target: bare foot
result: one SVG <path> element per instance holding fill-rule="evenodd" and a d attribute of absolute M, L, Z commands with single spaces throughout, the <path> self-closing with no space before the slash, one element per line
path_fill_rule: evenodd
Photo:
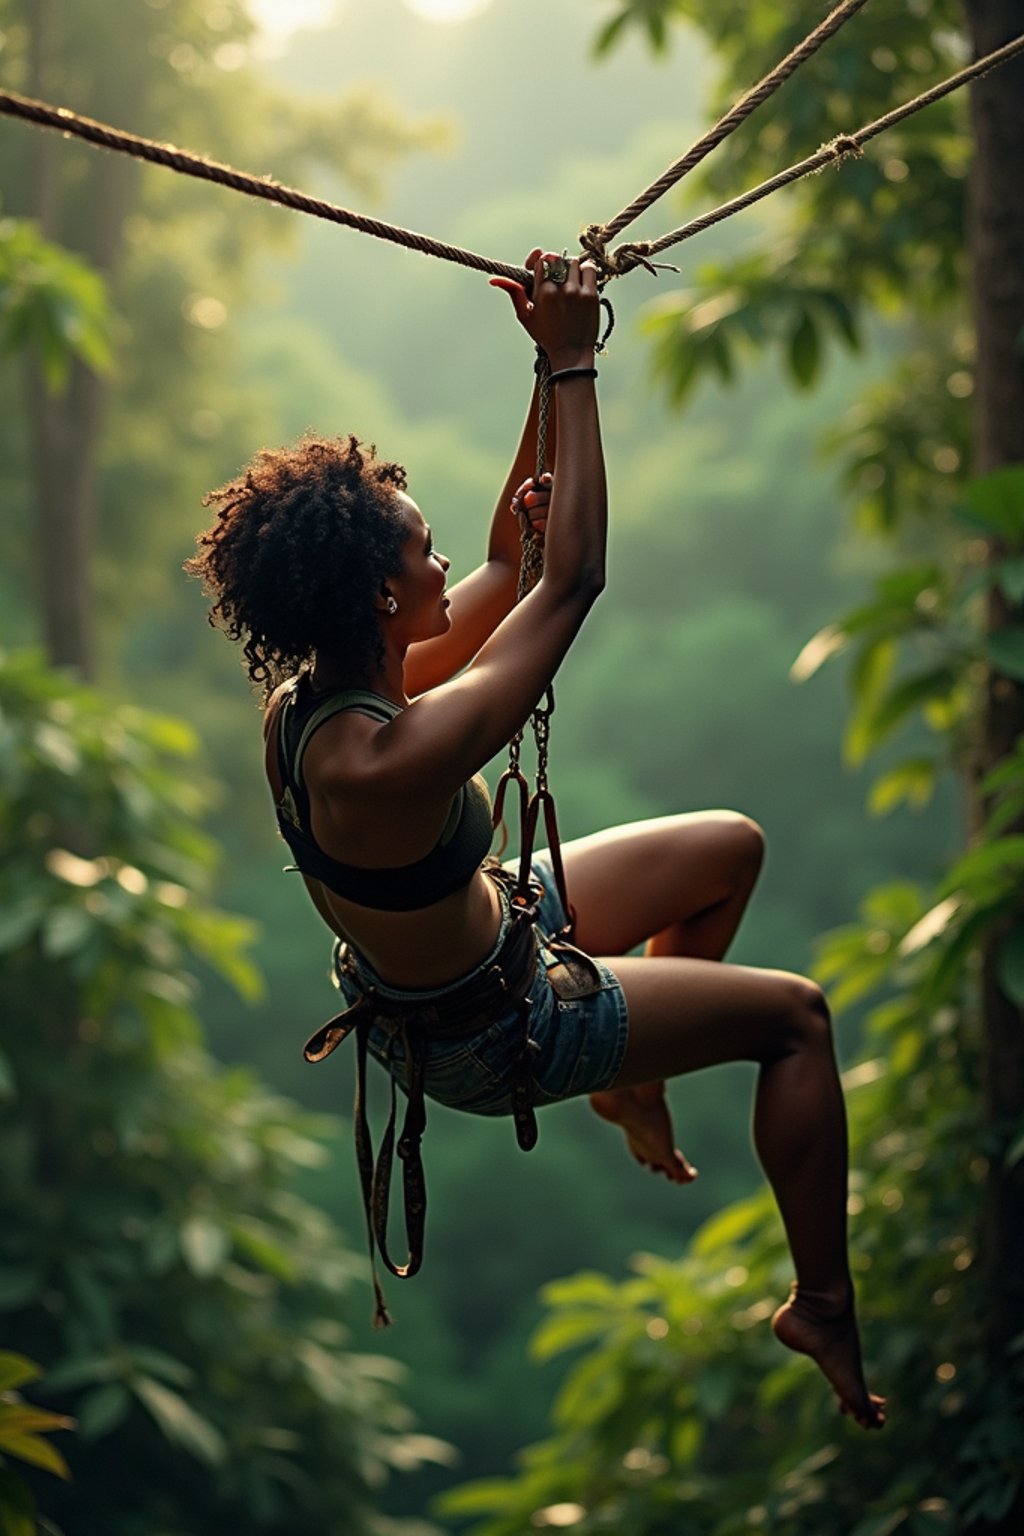
<path fill-rule="evenodd" d="M 675 1146 L 671 1118 L 665 1098 L 664 1082 L 658 1082 L 630 1088 L 614 1089 L 590 1095 L 590 1104 L 599 1115 L 624 1130 L 630 1152 L 642 1165 L 664 1173 L 671 1181 L 681 1184 L 692 1182 L 697 1176 L 697 1171 Z"/>
<path fill-rule="evenodd" d="M 850 1414 L 863 1428 L 882 1428 L 885 1422 L 885 1399 L 869 1393 L 863 1376 L 859 1338 L 852 1300 L 800 1292 L 795 1284 L 790 1298 L 773 1316 L 772 1327 L 779 1340 L 790 1349 L 809 1355 L 817 1364 L 836 1392 L 842 1412 Z"/>

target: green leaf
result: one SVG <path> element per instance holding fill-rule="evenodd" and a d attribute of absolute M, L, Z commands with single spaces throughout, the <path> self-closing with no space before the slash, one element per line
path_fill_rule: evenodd
<path fill-rule="evenodd" d="M 861 338 L 857 323 L 857 315 L 842 293 L 833 289 L 821 289 L 816 296 L 819 303 L 823 305 L 843 340 L 851 351 L 859 351 L 861 347 Z"/>
<path fill-rule="evenodd" d="M 547 1306 L 588 1305 L 609 1307 L 615 1305 L 619 1296 L 619 1286 L 606 1275 L 592 1270 L 586 1270 L 547 1283 L 541 1290 L 541 1298 Z"/>
<path fill-rule="evenodd" d="M 0 1431 L 0 1452 L 47 1471 L 63 1479 L 70 1478 L 70 1472 L 62 1455 L 51 1443 L 35 1435 L 29 1434 L 16 1434 L 7 1435 Z"/>
<path fill-rule="evenodd" d="M 162 1381 L 181 1386 L 188 1386 L 195 1380 L 195 1372 L 188 1365 L 163 1351 L 144 1345 L 131 1345 L 129 1352 L 130 1364 L 133 1369 L 152 1374 Z"/>
<path fill-rule="evenodd" d="M 1024 680 L 1024 626 L 1008 626 L 985 636 L 984 647 L 985 651 L 997 671 L 1001 674 L 1019 680 Z"/>
<path fill-rule="evenodd" d="M 1011 785 L 1024 784 L 1024 736 L 1019 736 L 1013 751 L 999 761 L 995 767 L 984 777 L 979 787 L 982 794 L 988 795 L 998 789 Z"/>
<path fill-rule="evenodd" d="M 597 1338 L 606 1332 L 613 1320 L 607 1312 L 561 1311 L 547 1317 L 538 1327 L 530 1342 L 530 1353 L 535 1360 L 544 1361 L 589 1339 Z"/>
<path fill-rule="evenodd" d="M 106 1343 L 114 1339 L 117 1333 L 116 1318 L 117 1303 L 114 1287 L 105 1279 L 100 1279 L 91 1268 L 76 1259 L 67 1263 L 66 1271 L 75 1300 L 94 1336 L 93 1341 Z"/>
<path fill-rule="evenodd" d="M 577 1430 L 582 1427 L 596 1425 L 616 1404 L 623 1387 L 621 1374 L 610 1369 L 606 1351 L 594 1350 L 575 1365 L 558 1393 L 553 1412 L 555 1423 L 562 1427 L 572 1426 Z"/>
<path fill-rule="evenodd" d="M 1024 786 L 1018 792 L 1004 795 L 1001 801 L 992 811 L 986 819 L 983 828 L 983 834 L 986 841 L 994 841 L 1014 826 L 1018 826 L 1024 818 Z"/>
<path fill-rule="evenodd" d="M 155 1420 L 167 1439 L 209 1465 L 221 1465 L 226 1458 L 227 1447 L 223 1437 L 218 1429 L 194 1410 L 181 1396 L 151 1378 L 143 1376 L 134 1379 L 131 1384 L 133 1390 Z"/>
<path fill-rule="evenodd" d="M 1024 469 L 1015 466 L 996 470 L 971 481 L 965 489 L 966 507 L 960 510 L 964 519 L 1006 539 L 1011 546 L 1019 544 L 1024 536 Z"/>
<path fill-rule="evenodd" d="M 79 257 L 43 239 L 34 225 L 21 219 L 0 221 L 0 349 L 32 348 L 37 352 L 49 388 L 59 391 L 66 385 L 72 360 L 77 357 L 98 373 L 110 369 L 113 317 L 101 277 Z"/>
<path fill-rule="evenodd" d="M 983 942 L 992 924 L 992 915 L 988 912 L 975 913 L 965 921 L 951 940 L 947 940 L 935 950 L 936 959 L 932 970 L 926 979 L 922 1002 L 927 1006 L 934 1006 L 955 998 L 962 982 L 968 958 Z"/>
<path fill-rule="evenodd" d="M 35 1434 L 74 1427 L 75 1421 L 66 1416 L 19 1401 L 12 1402 L 0 1401 L 0 1440 L 12 1434 Z"/>
<path fill-rule="evenodd" d="M 821 352 L 820 338 L 817 326 L 810 311 L 805 309 L 801 314 L 790 338 L 788 352 L 788 362 L 790 371 L 799 387 L 806 389 L 812 385 L 819 371 Z"/>
<path fill-rule="evenodd" d="M 997 562 L 990 568 L 989 575 L 992 580 L 998 583 L 1009 600 L 1016 604 L 1024 603 L 1024 556 Z"/>
<path fill-rule="evenodd" d="M 923 809 L 932 799 L 939 766 L 938 760 L 931 758 L 919 757 L 906 760 L 880 777 L 872 786 L 868 802 L 869 811 L 872 815 L 881 816 L 887 814 L 904 800 L 917 809 Z"/>
<path fill-rule="evenodd" d="M 598 32 L 593 45 L 594 56 L 600 57 L 608 53 L 612 48 L 628 23 L 629 19 L 628 12 L 623 12 L 613 18 Z"/>
<path fill-rule="evenodd" d="M 259 925 L 244 918 L 208 910 L 200 912 L 189 911 L 180 913 L 181 925 L 196 953 L 202 956 L 247 1000 L 256 1001 L 262 996 L 264 989 L 263 978 L 257 967 L 243 952 L 246 947 L 255 945 L 261 931 Z"/>
<path fill-rule="evenodd" d="M 893 672 L 898 654 L 897 646 L 891 635 L 887 633 L 877 636 L 866 642 L 857 653 L 851 671 L 851 685 L 855 698 L 860 706 L 871 704 L 885 691 Z"/>
<path fill-rule="evenodd" d="M 113 1382 L 86 1393 L 76 1405 L 76 1410 L 79 1432 L 82 1438 L 89 1441 L 98 1440 L 119 1427 L 124 1421 L 131 1407 L 131 1394 L 123 1384 Z"/>
<path fill-rule="evenodd" d="M 94 1354 L 85 1355 L 76 1354 L 67 1357 L 46 1371 L 46 1392 L 62 1392 L 72 1390 L 84 1385 L 108 1380 L 118 1373 L 119 1367 L 116 1361 L 109 1356 Z"/>
<path fill-rule="evenodd" d="M 1024 874 L 1024 835 L 1005 836 L 992 844 L 984 844 L 970 851 L 954 863 L 939 886 L 937 894 L 941 896 L 952 894 L 962 888 L 974 893 L 987 895 L 993 887 L 1001 889 Z"/>
<path fill-rule="evenodd" d="M 436 1501 L 436 1507 L 441 1514 L 463 1516 L 492 1513 L 506 1506 L 510 1498 L 518 1492 L 519 1485 L 512 1480 L 492 1478 L 478 1480 L 444 1492 Z"/>
<path fill-rule="evenodd" d="M 20 1354 L 8 1352 L 0 1352 L 0 1392 L 5 1392 L 17 1388 L 26 1383 L 40 1378 L 42 1374 L 41 1368 L 33 1362 Z"/>
<path fill-rule="evenodd" d="M 723 1248 L 729 1248 L 748 1236 L 761 1221 L 763 1213 L 762 1203 L 759 1199 L 742 1201 L 728 1207 L 713 1217 L 700 1228 L 692 1241 L 692 1250 L 697 1256 L 708 1257 Z"/>
<path fill-rule="evenodd" d="M 265 1272 L 287 1283 L 293 1283 L 298 1279 L 299 1271 L 294 1255 L 277 1241 L 273 1230 L 265 1223 L 249 1218 L 232 1224 L 230 1234 L 237 1247 Z"/>
<path fill-rule="evenodd" d="M 914 709 L 936 698 L 948 697 L 958 678 L 958 671 L 949 665 L 912 676 L 880 698 L 877 693 L 867 695 L 852 719 L 845 738 L 846 761 L 852 766 L 859 766 Z"/>

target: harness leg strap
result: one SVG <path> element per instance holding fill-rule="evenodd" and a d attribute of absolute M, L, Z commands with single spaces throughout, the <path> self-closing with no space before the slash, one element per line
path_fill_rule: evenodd
<path fill-rule="evenodd" d="M 382 1328 L 390 1325 L 391 1319 L 377 1273 L 372 1208 L 374 1177 L 374 1161 L 372 1145 L 366 1110 L 366 1066 L 368 1051 L 367 1037 L 370 1025 L 370 1019 L 362 1019 L 357 1027 L 357 1054 L 354 1111 L 355 1146 L 366 1221 L 372 1283 L 375 1299 L 374 1328 Z"/>

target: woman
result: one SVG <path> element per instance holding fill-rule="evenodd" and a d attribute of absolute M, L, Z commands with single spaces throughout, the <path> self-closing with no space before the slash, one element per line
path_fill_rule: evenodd
<path fill-rule="evenodd" d="M 480 1114 L 512 1113 L 526 1145 L 533 1106 L 587 1093 L 597 1113 L 623 1128 L 632 1156 L 681 1185 L 697 1174 L 675 1146 L 663 1080 L 723 1061 L 759 1062 L 754 1144 L 776 1195 L 794 1261 L 797 1282 L 772 1321 L 781 1342 L 816 1359 L 846 1410 L 864 1427 L 881 1427 L 885 1407 L 864 1385 L 846 1249 L 846 1131 L 826 1003 L 813 982 L 786 972 L 721 964 L 758 876 L 764 840 L 756 824 L 730 811 L 682 815 L 599 833 L 563 850 L 581 949 L 601 960 L 576 964 L 546 938 L 566 922 L 546 855 L 537 858 L 539 955 L 514 942 L 523 927 L 508 878 L 486 856 L 491 833 L 486 788 L 474 777 L 526 721 L 577 635 L 605 580 L 606 489 L 594 383 L 599 304 L 594 269 L 532 251 L 532 294 L 502 278 L 520 324 L 550 359 L 557 417 L 553 483 L 529 488 L 536 438 L 536 397 L 493 521 L 485 564 L 448 592 L 448 567 L 418 506 L 405 492 L 404 470 L 349 441 L 306 439 L 295 449 L 261 453 L 245 475 L 206 498 L 219 512 L 190 565 L 217 598 L 212 614 L 244 647 L 251 677 L 265 685 L 266 769 L 278 815 L 315 906 L 343 946 L 338 985 L 364 1018 L 367 1045 L 414 1099 L 419 1072 L 428 1095 Z M 515 496 L 545 537 L 544 575 L 516 606 L 519 537 L 507 504 Z M 400 1154 L 414 1161 L 419 1130 L 408 1123 Z M 427 1009 L 435 1030 L 405 1028 Z M 485 986 L 504 988 L 478 1012 Z"/>

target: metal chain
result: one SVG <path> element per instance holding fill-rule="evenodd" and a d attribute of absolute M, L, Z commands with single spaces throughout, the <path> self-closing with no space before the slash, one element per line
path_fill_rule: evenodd
<path fill-rule="evenodd" d="M 534 586 L 543 573 L 543 545 L 541 537 L 533 528 L 525 510 L 520 508 L 517 513 L 520 530 L 521 550 L 516 602 L 521 601 Z M 546 469 L 547 440 L 552 392 L 549 382 L 551 367 L 547 353 L 538 345 L 535 366 L 538 397 L 537 448 L 535 467 L 535 483 L 539 484 Z M 543 705 L 538 705 L 530 717 L 537 754 L 535 781 L 537 789 L 546 790 L 549 749 L 550 719 L 555 707 L 553 688 L 549 684 Z M 525 735 L 525 727 L 521 727 L 509 742 L 508 769 L 514 777 L 520 774 L 521 750 Z"/>

